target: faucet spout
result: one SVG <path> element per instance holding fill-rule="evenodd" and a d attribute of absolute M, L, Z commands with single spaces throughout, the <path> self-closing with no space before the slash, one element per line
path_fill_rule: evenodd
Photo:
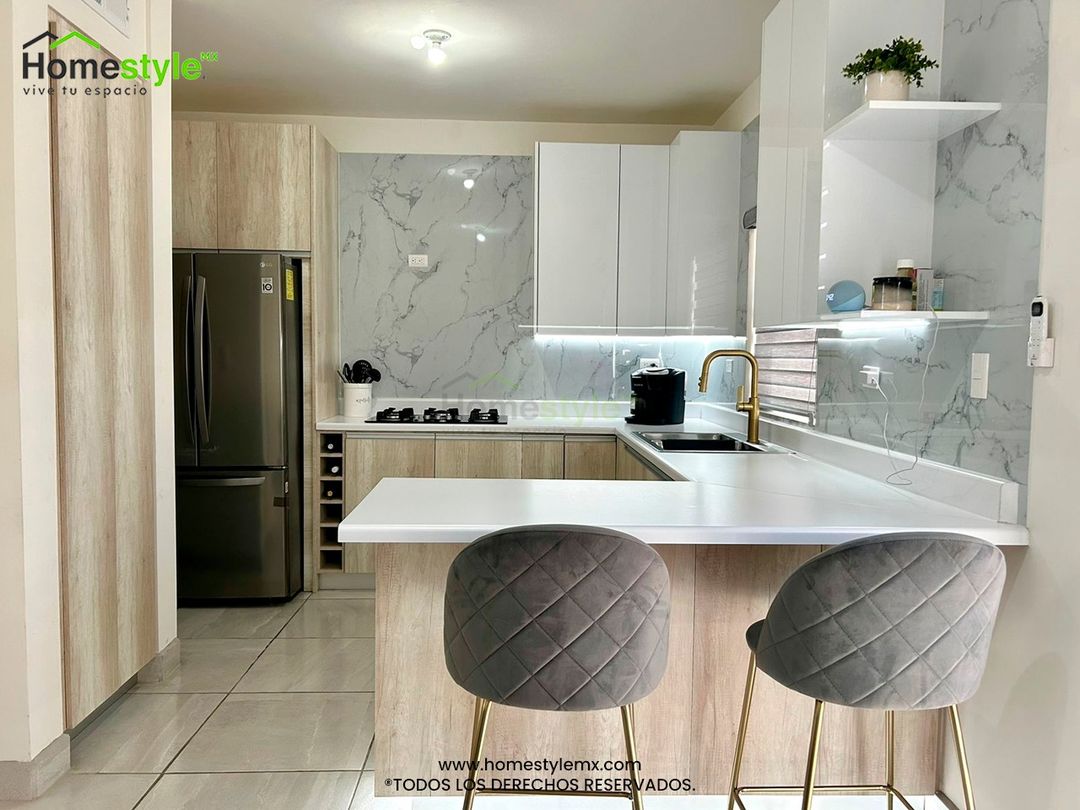
<path fill-rule="evenodd" d="M 759 440 L 759 429 L 760 407 L 758 392 L 759 367 L 757 359 L 751 352 L 741 349 L 721 349 L 710 352 L 704 359 L 700 376 L 698 390 L 702 393 L 706 392 L 708 383 L 710 366 L 719 357 L 741 358 L 747 361 L 750 366 L 750 397 L 744 400 L 743 391 L 743 386 L 739 386 L 736 408 L 739 412 L 746 412 L 748 416 L 747 441 L 751 444 L 757 444 Z"/>

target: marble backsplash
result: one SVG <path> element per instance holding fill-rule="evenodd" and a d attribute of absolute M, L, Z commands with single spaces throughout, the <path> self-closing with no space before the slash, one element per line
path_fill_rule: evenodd
<path fill-rule="evenodd" d="M 990 311 L 990 321 L 973 325 L 941 325 L 926 376 L 925 401 L 921 408 L 923 371 L 933 341 L 935 324 L 878 333 L 863 331 L 821 341 L 819 352 L 819 430 L 881 446 L 887 413 L 891 448 L 1026 484 L 1033 372 L 1026 366 L 1027 306 L 1037 290 L 1040 251 L 1047 81 L 1048 0 L 946 0 L 942 66 L 942 99 L 1002 102 L 1002 112 L 939 143 L 938 152 L 932 262 L 946 277 L 946 309 Z M 969 398 L 970 353 L 987 351 L 991 356 L 989 397 L 983 401 Z M 883 368 L 883 390 L 893 404 L 889 408 L 880 392 L 862 388 L 858 371 L 864 363 Z"/>
<path fill-rule="evenodd" d="M 717 338 L 630 338 L 534 337 L 529 328 L 533 315 L 533 179 L 531 158 L 514 156 L 455 156 L 343 154 L 340 161 L 341 307 L 341 353 L 345 362 L 367 357 L 384 374 L 375 394 L 381 398 L 445 397 L 452 398 L 616 401 L 629 399 L 629 377 L 641 358 L 660 358 L 665 365 L 687 369 L 689 399 L 700 398 L 695 385 L 702 358 L 710 349 L 741 345 L 741 340 Z M 732 401 L 739 369 L 729 370 L 717 367 L 707 397 L 709 401 Z M 428 268 L 409 268 L 409 254 L 428 254 Z"/>

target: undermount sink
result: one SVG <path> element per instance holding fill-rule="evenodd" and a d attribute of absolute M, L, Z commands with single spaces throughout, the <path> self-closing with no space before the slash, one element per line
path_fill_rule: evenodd
<path fill-rule="evenodd" d="M 639 436 L 662 452 L 707 452 L 720 453 L 763 452 L 767 448 L 757 445 L 753 445 L 734 437 L 720 433 L 643 432 L 636 432 Z"/>

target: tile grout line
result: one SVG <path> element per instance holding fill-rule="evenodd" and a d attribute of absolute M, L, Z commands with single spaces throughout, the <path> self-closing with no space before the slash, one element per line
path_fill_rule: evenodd
<path fill-rule="evenodd" d="M 168 770 L 181 755 L 195 737 L 205 726 L 234 690 L 241 680 L 280 634 L 288 624 L 296 615 L 310 597 L 310 594 L 300 601 L 296 608 L 288 617 L 276 633 L 266 644 L 249 666 L 228 691 L 224 695 L 195 731 L 184 743 L 158 774 L 145 793 L 141 796 L 131 810 L 136 810 L 144 801 L 159 783 Z"/>

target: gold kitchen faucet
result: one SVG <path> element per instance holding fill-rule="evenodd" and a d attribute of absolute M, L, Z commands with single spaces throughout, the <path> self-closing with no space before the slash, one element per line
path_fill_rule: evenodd
<path fill-rule="evenodd" d="M 751 352 L 741 349 L 721 349 L 710 352 L 703 361 L 698 388 L 701 393 L 705 393 L 707 388 L 710 365 L 716 359 L 720 357 L 743 358 L 749 363 L 751 371 L 750 382 L 750 399 L 744 399 L 746 388 L 742 385 L 738 385 L 736 408 L 739 412 L 748 413 L 747 441 L 751 444 L 759 444 L 759 429 L 760 407 L 758 393 L 759 368 L 757 359 Z"/>

